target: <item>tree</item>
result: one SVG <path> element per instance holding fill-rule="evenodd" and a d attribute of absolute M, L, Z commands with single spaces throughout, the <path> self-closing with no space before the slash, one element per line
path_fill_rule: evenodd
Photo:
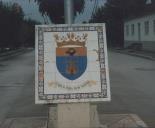
<path fill-rule="evenodd" d="M 21 26 L 20 29 L 19 35 L 18 38 L 20 43 L 21 41 L 21 46 L 24 47 L 34 47 L 35 43 L 35 26 L 36 24 L 40 24 L 40 23 L 36 21 L 31 19 L 28 19 L 23 21 Z"/>
<path fill-rule="evenodd" d="M 0 3 L 0 18 L 1 16 L 0 25 L 0 36 L 1 34 L 0 39 L 0 47 L 3 48 L 7 47 L 14 48 L 19 46 L 18 37 L 20 26 L 22 22 L 23 18 L 23 12 L 21 8 L 18 4 L 5 4 L 1 2 Z"/>
<path fill-rule="evenodd" d="M 46 15 L 50 17 L 50 20 L 54 23 L 55 23 L 59 24 L 64 23 L 64 0 L 34 0 L 38 3 L 39 7 L 39 11 L 43 14 L 41 15 Z M 83 0 L 74 0 L 74 14 L 76 17 L 76 14 L 82 12 L 84 8 L 85 1 Z"/>
<path fill-rule="evenodd" d="M 0 2 L 0 18 L 1 16 L 0 25 L 0 52 L 2 49 L 2 51 L 7 48 L 14 49 L 22 47 L 34 47 L 35 29 L 35 24 L 39 24 L 39 23 L 33 20 L 27 19 L 29 20 L 25 20 L 24 18 L 24 14 L 21 7 L 16 3 L 12 4 L 4 3 Z"/>
<path fill-rule="evenodd" d="M 107 27 L 107 38 L 110 45 L 115 46 L 122 46 L 123 48 L 124 36 L 124 19 L 135 16 L 139 15 L 139 13 L 141 13 L 144 8 L 145 4 L 145 0 L 107 0 L 107 1 L 103 7 L 99 8 L 97 12 L 95 13 L 90 21 L 91 22 L 105 22 Z"/>

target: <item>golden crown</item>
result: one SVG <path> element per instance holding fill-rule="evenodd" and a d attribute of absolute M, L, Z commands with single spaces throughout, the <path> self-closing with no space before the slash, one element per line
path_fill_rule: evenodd
<path fill-rule="evenodd" d="M 54 34 L 55 40 L 57 44 L 58 47 L 62 47 L 68 45 L 76 45 L 84 47 L 87 39 L 88 34 L 86 33 L 81 36 L 82 37 L 78 36 L 77 36 L 73 33 L 67 33 L 67 37 L 62 36 L 61 38 L 58 34 Z"/>

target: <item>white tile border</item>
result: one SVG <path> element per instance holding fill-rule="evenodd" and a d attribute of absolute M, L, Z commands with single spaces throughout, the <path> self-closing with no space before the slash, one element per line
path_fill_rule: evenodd
<path fill-rule="evenodd" d="M 36 25 L 35 30 L 36 31 L 35 50 L 35 102 L 38 104 L 59 103 L 79 102 L 84 102 L 109 101 L 111 100 L 110 91 L 109 73 L 108 64 L 107 48 L 106 41 L 106 34 L 105 25 L 104 23 L 101 23 L 97 24 L 82 24 L 64 25 L 66 24 L 58 25 Z M 70 96 L 73 95 L 73 94 L 63 94 L 45 95 L 43 89 L 44 91 L 44 87 L 43 83 L 44 83 L 43 81 L 41 85 L 39 85 L 38 72 L 39 72 L 38 67 L 39 63 L 38 62 L 39 53 L 42 52 L 43 54 L 43 52 L 38 50 L 39 44 L 38 46 L 39 40 L 39 34 L 38 34 L 39 32 L 42 33 L 42 37 L 40 37 L 41 38 L 43 38 L 43 33 L 49 31 L 47 32 L 51 32 L 51 29 L 57 28 L 55 27 L 59 27 L 59 31 L 62 26 L 65 29 L 69 29 L 66 31 L 73 31 L 73 29 L 77 29 L 77 31 L 92 31 L 90 30 L 84 30 L 87 29 L 94 29 L 94 31 L 97 31 L 98 28 L 103 29 L 97 34 L 102 37 L 101 38 L 99 41 L 99 49 L 103 48 L 104 50 L 102 53 L 104 52 L 104 58 L 100 58 L 100 60 L 103 59 L 103 60 L 102 64 L 100 61 L 100 65 L 105 65 L 103 66 L 106 70 L 105 69 L 106 78 L 103 77 L 101 81 L 103 87 L 102 88 L 102 92 L 100 93 L 94 93 L 88 94 L 82 93 L 84 94 L 77 93 L 79 94 L 74 94 L 76 97 L 75 99 L 71 99 Z M 59 97 L 61 96 L 64 95 L 64 99 L 60 99 Z M 44 45 L 44 41 L 40 41 L 41 44 Z M 87 95 L 87 98 L 83 97 L 83 95 Z M 104 62 L 106 63 L 103 63 Z M 102 75 L 101 76 L 102 78 Z"/>

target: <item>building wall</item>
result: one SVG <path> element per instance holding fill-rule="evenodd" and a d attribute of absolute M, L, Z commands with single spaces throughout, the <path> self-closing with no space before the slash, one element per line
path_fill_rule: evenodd
<path fill-rule="evenodd" d="M 124 22 L 124 47 L 126 47 L 134 43 L 141 43 L 143 47 L 143 49 L 151 51 L 155 51 L 155 14 L 151 14 L 153 15 L 148 15 L 143 17 L 137 18 L 130 20 Z"/>

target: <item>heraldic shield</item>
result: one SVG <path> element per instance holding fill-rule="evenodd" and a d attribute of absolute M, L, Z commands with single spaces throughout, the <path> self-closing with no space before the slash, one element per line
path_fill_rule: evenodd
<path fill-rule="evenodd" d="M 72 33 L 68 33 L 68 39 L 61 40 L 61 42 L 57 40 L 56 39 L 58 48 L 57 46 L 56 51 L 56 64 L 57 68 L 61 75 L 70 80 L 74 80 L 78 78 L 85 72 L 87 65 L 87 48 L 85 46 L 86 35 L 83 35 L 83 40 L 74 37 L 76 36 Z M 55 38 L 58 39 L 59 37 L 55 35 Z"/>

